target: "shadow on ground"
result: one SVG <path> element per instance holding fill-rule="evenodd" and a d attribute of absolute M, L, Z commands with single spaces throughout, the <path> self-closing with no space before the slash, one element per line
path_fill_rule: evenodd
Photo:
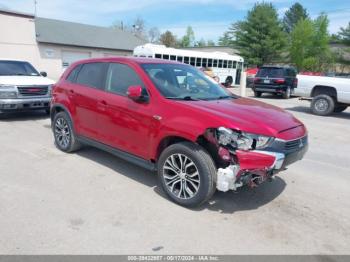
<path fill-rule="evenodd" d="M 284 180 L 279 177 L 275 177 L 272 182 L 266 182 L 255 189 L 243 188 L 236 192 L 230 191 L 225 193 L 221 192 L 216 192 L 210 201 L 199 208 L 191 209 L 197 213 L 204 210 L 208 210 L 223 213 L 233 213 L 237 211 L 252 210 L 256 209 L 268 203 L 280 195 L 285 188 L 286 184 Z M 101 150 L 90 147 L 84 147 L 81 151 L 77 152 L 78 155 L 88 159 L 111 169 L 118 173 L 146 186 L 153 188 L 154 192 L 164 198 L 168 198 L 158 184 L 156 173 L 141 168 L 121 159 Z"/>
<path fill-rule="evenodd" d="M 45 119 L 49 118 L 49 115 L 43 110 L 38 110 L 38 111 L 18 112 L 8 113 L 4 113 L 0 114 L 0 121 L 5 122 L 25 121 L 29 121 Z"/>

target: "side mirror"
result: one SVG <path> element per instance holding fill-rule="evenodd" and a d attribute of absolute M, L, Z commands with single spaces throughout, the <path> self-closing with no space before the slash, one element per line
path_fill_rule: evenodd
<path fill-rule="evenodd" d="M 44 77 L 47 77 L 47 73 L 43 71 L 39 73 L 41 74 L 40 75 Z"/>
<path fill-rule="evenodd" d="M 142 87 L 140 86 L 130 86 L 127 90 L 127 96 L 132 100 L 136 102 L 146 102 L 147 100 L 147 99 L 142 93 Z"/>

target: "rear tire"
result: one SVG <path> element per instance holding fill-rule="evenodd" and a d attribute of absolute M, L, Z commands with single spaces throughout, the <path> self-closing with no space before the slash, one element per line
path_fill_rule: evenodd
<path fill-rule="evenodd" d="M 335 106 L 335 102 L 333 98 L 327 95 L 322 94 L 313 98 L 312 102 L 311 103 L 311 110 L 313 114 L 321 116 L 325 116 L 329 115 L 334 112 Z"/>
<path fill-rule="evenodd" d="M 339 113 L 344 111 L 349 107 L 347 106 L 339 106 L 335 107 L 334 111 L 335 113 Z"/>
<path fill-rule="evenodd" d="M 182 142 L 171 145 L 162 152 L 158 161 L 158 178 L 163 190 L 172 201 L 180 205 L 187 207 L 195 207 L 200 205 L 209 200 L 212 196 L 216 189 L 216 168 L 213 160 L 206 150 L 200 146 L 196 144 L 188 142 Z"/>
<path fill-rule="evenodd" d="M 72 122 L 69 116 L 66 112 L 58 112 L 54 117 L 52 127 L 56 145 L 61 151 L 69 153 L 76 151 L 81 148 L 81 145 L 77 139 L 75 134 L 74 131 Z"/>
<path fill-rule="evenodd" d="M 284 92 L 283 91 L 282 97 L 285 99 L 289 99 L 291 96 L 291 88 L 289 87 L 288 86 Z"/>
<path fill-rule="evenodd" d="M 257 97 L 261 97 L 262 93 L 263 92 L 255 91 L 254 92 L 254 96 Z"/>

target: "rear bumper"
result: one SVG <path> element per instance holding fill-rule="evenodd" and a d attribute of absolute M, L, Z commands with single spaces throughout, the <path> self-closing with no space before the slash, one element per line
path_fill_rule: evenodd
<path fill-rule="evenodd" d="M 34 98 L 16 99 L 0 99 L 0 111 L 5 112 L 18 111 L 33 110 L 42 109 L 46 109 L 50 108 L 50 105 L 51 97 L 38 97 Z"/>
<path fill-rule="evenodd" d="M 286 90 L 287 86 L 283 85 L 259 85 L 255 84 L 253 87 L 253 88 L 255 91 L 264 92 L 271 92 L 273 93 L 278 92 L 284 92 Z"/>

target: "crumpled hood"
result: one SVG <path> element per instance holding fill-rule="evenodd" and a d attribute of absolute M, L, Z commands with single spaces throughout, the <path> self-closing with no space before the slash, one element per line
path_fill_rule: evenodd
<path fill-rule="evenodd" d="M 275 136 L 280 132 L 295 127 L 304 125 L 290 113 L 278 107 L 251 99 L 243 98 L 238 98 L 236 99 L 229 99 L 210 101 L 192 101 L 189 103 L 184 101 L 180 102 L 188 105 L 194 109 L 198 109 L 207 112 L 207 117 L 213 116 L 217 120 L 222 118 L 226 127 L 262 135 Z"/>
<path fill-rule="evenodd" d="M 0 76 L 0 85 L 24 85 L 22 86 L 31 85 L 50 85 L 55 83 L 54 81 L 48 78 L 40 76 Z"/>

